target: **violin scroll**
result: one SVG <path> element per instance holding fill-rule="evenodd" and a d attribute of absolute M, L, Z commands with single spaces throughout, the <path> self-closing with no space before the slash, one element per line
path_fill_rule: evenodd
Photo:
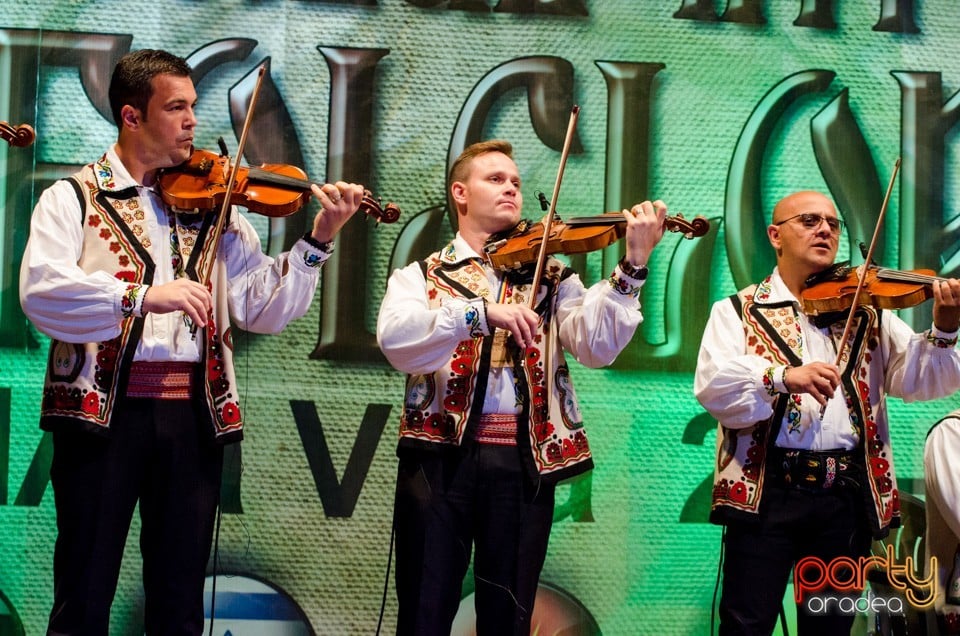
<path fill-rule="evenodd" d="M 671 232 L 679 232 L 683 234 L 684 238 L 691 239 L 706 235 L 710 227 L 709 221 L 705 217 L 698 215 L 688 222 L 681 213 L 673 216 L 667 215 L 664 220 L 664 229 Z"/>
<path fill-rule="evenodd" d="M 0 137 L 14 147 L 26 147 L 32 144 L 36 137 L 34 129 L 29 125 L 24 123 L 17 126 L 13 126 L 5 121 L 0 121 Z"/>
<path fill-rule="evenodd" d="M 394 223 L 399 219 L 401 212 L 400 208 L 392 202 L 388 202 L 386 206 L 383 206 L 380 198 L 373 195 L 370 191 L 365 189 L 364 191 L 359 210 L 370 216 L 373 216 L 378 222 L 387 223 Z"/>

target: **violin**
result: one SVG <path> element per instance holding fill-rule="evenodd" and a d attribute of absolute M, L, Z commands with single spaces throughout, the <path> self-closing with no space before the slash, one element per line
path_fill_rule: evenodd
<path fill-rule="evenodd" d="M 25 147 L 31 145 L 34 141 L 36 137 L 34 129 L 29 124 L 21 124 L 17 126 L 13 126 L 5 121 L 0 121 L 0 137 L 14 147 Z"/>
<path fill-rule="evenodd" d="M 236 166 L 237 172 L 229 203 L 245 207 L 252 212 L 271 217 L 285 217 L 298 211 L 309 201 L 312 183 L 303 170 L 295 166 L 283 164 L 263 164 L 258 167 Z M 195 149 L 187 161 L 177 166 L 163 170 L 158 179 L 158 188 L 165 203 L 181 210 L 211 211 L 221 206 L 226 198 L 231 167 L 229 157 L 205 150 Z M 368 190 L 364 190 L 360 210 L 384 223 L 393 223 L 399 219 L 400 209 L 391 202 L 384 206 Z"/>
<path fill-rule="evenodd" d="M 935 274 L 934 270 L 922 269 L 905 271 L 872 266 L 867 269 L 861 286 L 859 269 L 842 262 L 821 274 L 815 275 L 808 280 L 808 285 L 801 293 L 801 301 L 805 314 L 814 315 L 848 310 L 855 304 L 872 306 L 884 309 L 901 309 L 915 306 L 933 297 L 931 286 L 934 282 L 948 280 Z M 860 291 L 857 297 L 858 286 Z"/>
<path fill-rule="evenodd" d="M 553 221 L 546 247 L 547 254 L 564 254 L 569 255 L 585 253 L 605 248 L 624 237 L 626 232 L 626 220 L 621 212 L 610 212 L 594 216 L 574 217 L 565 222 L 558 220 Z M 483 248 L 491 265 L 502 270 L 516 269 L 536 261 L 543 240 L 544 224 L 522 220 L 507 236 L 494 235 Z M 664 218 L 664 230 L 683 233 L 685 239 L 703 236 L 709 231 L 709 220 L 699 215 L 689 222 L 681 214 Z"/>

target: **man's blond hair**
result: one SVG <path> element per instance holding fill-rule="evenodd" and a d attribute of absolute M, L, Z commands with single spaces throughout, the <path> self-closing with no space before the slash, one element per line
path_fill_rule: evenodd
<path fill-rule="evenodd" d="M 460 182 L 465 182 L 469 176 L 472 162 L 476 157 L 493 152 L 498 152 L 503 154 L 512 159 L 512 146 L 509 142 L 501 140 L 489 140 L 472 144 L 463 150 L 454 162 L 450 170 L 449 179 L 449 183 Z"/>

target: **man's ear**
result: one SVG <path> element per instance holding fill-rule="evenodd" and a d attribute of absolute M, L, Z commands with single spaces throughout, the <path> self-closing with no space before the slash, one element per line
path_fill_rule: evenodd
<path fill-rule="evenodd" d="M 778 252 L 781 246 L 780 227 L 777 225 L 770 224 L 772 225 L 768 225 L 767 230 L 768 239 L 770 243 Z"/>
<path fill-rule="evenodd" d="M 455 202 L 459 204 L 466 204 L 466 187 L 464 183 L 456 181 L 451 184 L 450 191 L 451 195 Z"/>
<path fill-rule="evenodd" d="M 135 128 L 139 127 L 141 120 L 140 111 L 132 106 L 128 105 L 124 105 L 121 110 L 121 120 L 124 126 L 135 129 Z"/>

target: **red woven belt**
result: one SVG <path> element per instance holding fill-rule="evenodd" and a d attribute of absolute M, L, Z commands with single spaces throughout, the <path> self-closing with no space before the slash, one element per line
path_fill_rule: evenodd
<path fill-rule="evenodd" d="M 515 446 L 518 426 L 518 416 L 510 414 L 483 414 L 481 418 L 474 437 L 477 442 L 484 444 L 490 444 L 510 446 Z"/>
<path fill-rule="evenodd" d="M 162 399 L 189 399 L 191 392 L 192 380 L 198 367 L 197 363 L 177 362 L 133 362 L 126 394 L 128 397 Z"/>

